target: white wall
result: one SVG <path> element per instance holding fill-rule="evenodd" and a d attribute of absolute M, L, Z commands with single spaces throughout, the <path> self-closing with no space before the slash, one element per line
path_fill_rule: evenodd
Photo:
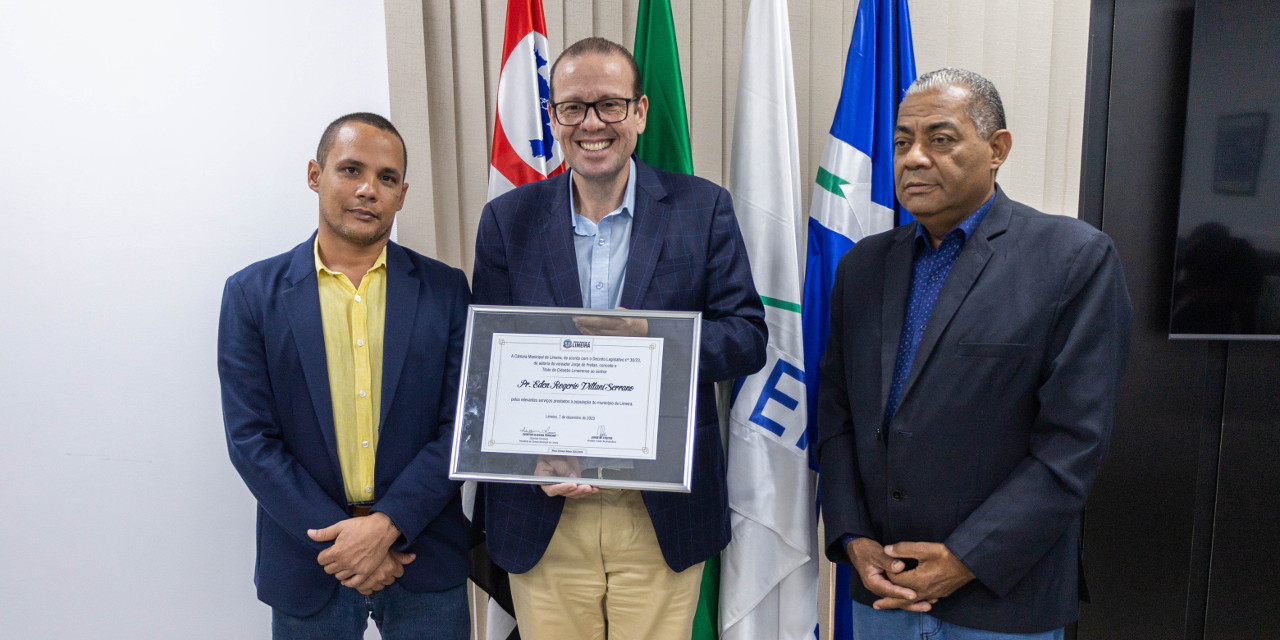
<path fill-rule="evenodd" d="M 253 500 L 226 458 L 215 364 L 216 324 L 222 284 L 227 275 L 255 260 L 282 252 L 305 238 L 316 225 L 316 202 L 303 174 L 325 123 L 355 109 L 389 112 L 384 14 L 381 0 L 342 3 L 330 0 L 41 2 L 0 1 L 0 271 L 5 280 L 0 315 L 0 551 L 0 636 L 11 638 L 269 638 L 269 609 L 255 600 L 253 584 Z"/>

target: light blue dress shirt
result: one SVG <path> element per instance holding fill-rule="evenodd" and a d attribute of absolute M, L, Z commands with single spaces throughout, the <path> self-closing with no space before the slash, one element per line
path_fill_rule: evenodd
<path fill-rule="evenodd" d="M 626 270 L 635 201 L 635 160 L 631 159 L 622 205 L 608 214 L 596 224 L 578 213 L 573 193 L 572 175 L 569 181 L 569 196 L 580 287 L 584 307 L 596 309 L 612 309 L 618 307 Z M 620 469 L 634 468 L 630 460 L 583 457 L 579 461 L 582 471 L 602 467 Z"/>
<path fill-rule="evenodd" d="M 635 205 L 635 160 L 631 159 L 622 205 L 601 219 L 597 225 L 578 213 L 573 193 L 572 178 L 569 182 L 571 215 L 580 287 L 584 307 L 596 309 L 610 309 L 618 307 L 629 254 L 629 243 Z"/>

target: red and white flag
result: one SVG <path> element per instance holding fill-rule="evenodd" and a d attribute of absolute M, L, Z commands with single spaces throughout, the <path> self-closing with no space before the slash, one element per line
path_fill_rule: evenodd
<path fill-rule="evenodd" d="M 548 53 L 545 20 L 541 0 L 508 0 L 501 68 L 499 79 L 488 191 L 489 201 L 519 186 L 561 173 L 563 169 L 563 153 L 553 137 L 549 112 L 551 58 Z M 514 617 L 507 574 L 492 562 L 483 546 L 471 549 L 471 580 L 490 595 L 485 621 L 473 619 L 473 637 L 477 637 L 480 626 L 485 628 L 485 637 L 494 640 L 519 638 Z M 475 486 L 469 481 L 462 487 L 464 510 L 470 519 L 474 506 Z"/>
<path fill-rule="evenodd" d="M 548 108 L 551 58 L 548 53 L 545 21 L 541 0 L 508 0 L 501 70 L 498 86 L 497 110 L 495 118 L 488 196 L 490 200 L 518 186 L 563 172 L 563 156 L 559 144 L 553 139 Z"/>

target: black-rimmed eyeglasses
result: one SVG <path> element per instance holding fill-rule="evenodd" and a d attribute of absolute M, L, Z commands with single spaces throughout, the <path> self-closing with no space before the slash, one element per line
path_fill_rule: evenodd
<path fill-rule="evenodd" d="M 616 123 L 624 120 L 628 117 L 630 103 L 639 98 L 607 98 L 592 102 L 570 101 L 557 102 L 552 104 L 552 110 L 558 123 L 563 126 L 575 126 L 581 124 L 585 119 L 588 111 L 594 109 L 597 117 L 602 123 Z"/>

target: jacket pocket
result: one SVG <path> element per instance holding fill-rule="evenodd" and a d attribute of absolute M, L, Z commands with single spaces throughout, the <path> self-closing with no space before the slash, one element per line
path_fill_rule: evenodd
<path fill-rule="evenodd" d="M 1022 356 L 1027 350 L 1027 344 L 1011 343 L 992 343 L 970 342 L 960 342 L 957 347 L 957 354 L 963 357 L 986 357 L 1017 358 Z"/>

